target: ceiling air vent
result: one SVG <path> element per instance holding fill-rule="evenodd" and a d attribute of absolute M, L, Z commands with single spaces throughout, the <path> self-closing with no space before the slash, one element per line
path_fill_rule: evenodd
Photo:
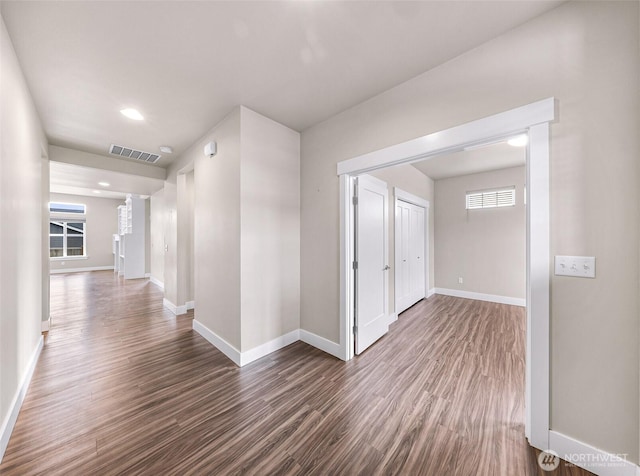
<path fill-rule="evenodd" d="M 109 152 L 110 154 L 154 164 L 161 158 L 161 155 L 146 152 L 112 144 L 110 147 Z"/>

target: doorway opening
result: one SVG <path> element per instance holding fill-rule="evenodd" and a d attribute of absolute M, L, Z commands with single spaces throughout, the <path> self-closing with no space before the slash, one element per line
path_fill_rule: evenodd
<path fill-rule="evenodd" d="M 353 348 L 356 294 L 354 261 L 355 219 L 352 206 L 355 176 L 393 165 L 406 164 L 523 134 L 528 134 L 526 173 L 527 230 L 526 235 L 526 301 L 527 305 L 525 411 L 525 434 L 532 446 L 546 450 L 549 440 L 549 282 L 550 278 L 549 201 L 549 125 L 555 118 L 555 99 L 549 98 L 543 100 L 376 151 L 338 163 L 337 170 L 340 180 L 340 299 L 341 313 L 340 344 L 344 360 L 350 360 L 354 355 Z"/>

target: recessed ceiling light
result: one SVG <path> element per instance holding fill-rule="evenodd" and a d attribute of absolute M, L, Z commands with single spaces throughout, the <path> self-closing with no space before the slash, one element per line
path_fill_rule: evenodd
<path fill-rule="evenodd" d="M 97 190 L 93 190 L 93 193 L 96 194 L 101 194 L 101 191 Z"/>
<path fill-rule="evenodd" d="M 139 121 L 143 120 L 144 118 L 140 112 L 135 109 L 131 108 L 126 108 L 119 111 L 125 116 L 131 119 Z"/>
<path fill-rule="evenodd" d="M 110 183 L 103 181 L 99 182 L 98 181 L 98 185 L 99 185 L 103 187 L 109 187 L 110 185 Z"/>
<path fill-rule="evenodd" d="M 512 138 L 507 141 L 508 144 L 515 147 L 522 147 L 527 145 L 528 141 L 528 136 L 525 134 L 523 134 Z"/>
<path fill-rule="evenodd" d="M 161 152 L 170 154 L 174 152 L 173 151 L 172 147 L 168 146 L 160 146 L 159 149 Z"/>

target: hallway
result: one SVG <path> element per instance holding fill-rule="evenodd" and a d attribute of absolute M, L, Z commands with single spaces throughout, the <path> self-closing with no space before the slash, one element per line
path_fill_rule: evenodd
<path fill-rule="evenodd" d="M 361 356 L 344 363 L 300 341 L 240 369 L 191 329 L 192 314 L 177 317 L 162 307 L 162 291 L 147 280 L 123 280 L 110 271 L 52 275 L 51 280 L 52 326 L 2 464 L 1 475 L 52 474 L 361 474 L 474 475 L 589 474 L 575 468 L 562 468 L 554 473 L 541 473 L 523 435 L 524 310 L 517 307 L 439 296 L 421 302 L 404 313 L 388 335 Z"/>

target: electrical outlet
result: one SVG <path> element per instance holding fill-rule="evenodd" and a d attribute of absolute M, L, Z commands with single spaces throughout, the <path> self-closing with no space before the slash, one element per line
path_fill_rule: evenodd
<path fill-rule="evenodd" d="M 463 284 L 463 279 L 462 277 L 458 277 L 458 284 Z"/>

